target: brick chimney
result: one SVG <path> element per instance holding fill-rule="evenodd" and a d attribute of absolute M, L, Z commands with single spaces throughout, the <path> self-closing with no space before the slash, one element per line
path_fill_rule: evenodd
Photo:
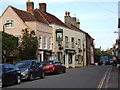
<path fill-rule="evenodd" d="M 73 26 L 77 28 L 80 28 L 80 24 L 79 20 L 75 17 L 71 17 L 70 14 L 71 13 L 66 11 L 65 13 L 64 20 L 65 24 L 71 26 Z"/>
<path fill-rule="evenodd" d="M 46 3 L 39 3 L 39 8 L 42 12 L 46 13 Z"/>
<path fill-rule="evenodd" d="M 26 10 L 32 14 L 34 9 L 34 3 L 29 0 L 28 1 L 27 3 L 26 1 Z"/>
<path fill-rule="evenodd" d="M 71 19 L 70 12 L 67 12 L 66 10 L 65 14 L 64 19 L 65 24 L 71 26 Z"/>

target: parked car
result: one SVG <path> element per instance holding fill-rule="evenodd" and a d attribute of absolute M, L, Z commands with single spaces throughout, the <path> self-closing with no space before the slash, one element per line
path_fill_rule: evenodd
<path fill-rule="evenodd" d="M 66 72 L 66 68 L 64 64 L 63 64 L 58 60 L 47 60 L 42 62 L 43 68 L 45 73 L 62 73 L 60 72 L 65 73 Z"/>
<path fill-rule="evenodd" d="M 3 85 L 16 84 L 20 84 L 21 80 L 21 74 L 20 69 L 15 66 L 16 65 L 10 64 L 0 64 L 0 77 L 1 81 L 0 79 L 1 83 L 0 81 L 2 87 L 2 85 L 5 86 Z"/>
<path fill-rule="evenodd" d="M 44 72 L 41 62 L 37 60 L 24 60 L 26 61 L 21 61 L 16 63 L 16 66 L 21 70 L 21 74 L 22 76 L 21 77 L 23 81 L 23 79 L 32 80 L 36 78 L 40 78 L 38 77 L 43 78 L 44 78 Z"/>

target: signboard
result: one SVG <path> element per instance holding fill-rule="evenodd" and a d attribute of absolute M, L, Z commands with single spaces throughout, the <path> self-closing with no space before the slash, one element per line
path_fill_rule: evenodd
<path fill-rule="evenodd" d="M 63 29 L 56 29 L 56 41 L 63 41 Z"/>
<path fill-rule="evenodd" d="M 75 54 L 75 50 L 67 49 L 66 48 L 66 53 L 71 54 Z"/>

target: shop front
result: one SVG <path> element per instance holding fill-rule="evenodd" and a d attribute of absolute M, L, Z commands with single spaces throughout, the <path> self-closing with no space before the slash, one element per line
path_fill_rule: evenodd
<path fill-rule="evenodd" d="M 38 50 L 39 54 L 38 52 L 38 58 L 40 61 L 51 60 L 52 56 L 52 51 L 44 50 L 40 49 Z"/>
<path fill-rule="evenodd" d="M 65 52 L 65 64 L 66 68 L 73 67 L 74 69 L 75 65 L 75 52 L 76 54 L 75 50 L 70 49 L 66 49 Z"/>

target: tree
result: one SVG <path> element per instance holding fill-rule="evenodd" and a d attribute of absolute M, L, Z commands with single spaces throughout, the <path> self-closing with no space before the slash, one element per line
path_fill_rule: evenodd
<path fill-rule="evenodd" d="M 23 35 L 21 44 L 20 45 L 20 50 L 19 48 L 20 52 L 19 58 L 22 59 L 26 60 L 31 59 L 36 59 L 37 58 L 36 53 L 37 47 L 38 49 L 38 43 L 36 35 L 35 37 L 35 32 L 33 31 L 29 32 L 28 29 L 23 29 L 22 32 L 23 30 Z"/>
<path fill-rule="evenodd" d="M 17 56 L 16 55 L 12 53 L 17 50 L 18 50 L 18 38 L 12 35 L 5 33 L 6 32 L 0 32 L 1 33 L 2 33 L 2 50 L 6 50 L 7 54 L 7 57 L 13 56 Z"/>
<path fill-rule="evenodd" d="M 94 49 L 94 56 L 95 62 L 99 62 L 100 61 L 100 57 L 104 56 L 108 56 L 108 58 L 112 58 L 113 57 L 111 53 L 110 52 L 112 51 L 108 50 L 105 51 L 103 49 L 102 51 L 97 49 Z"/>

